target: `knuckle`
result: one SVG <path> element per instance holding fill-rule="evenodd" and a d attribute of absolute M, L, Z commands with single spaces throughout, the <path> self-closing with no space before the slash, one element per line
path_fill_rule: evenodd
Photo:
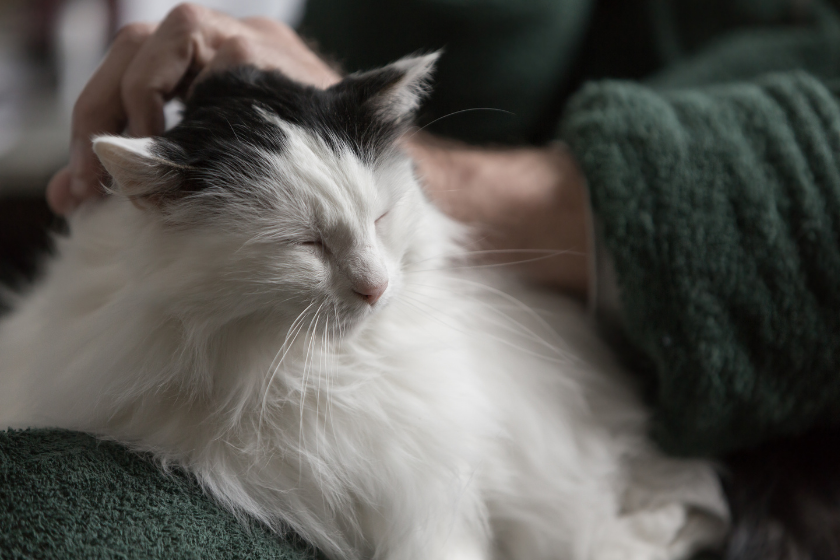
<path fill-rule="evenodd" d="M 182 3 L 171 10 L 165 19 L 166 22 L 178 28 L 189 32 L 197 28 L 205 15 L 205 8 L 199 5 L 188 3 Z"/>
<path fill-rule="evenodd" d="M 144 42 L 153 32 L 153 25 L 144 23 L 132 23 L 121 28 L 117 33 L 114 39 L 114 45 L 125 46 L 138 46 Z"/>
<path fill-rule="evenodd" d="M 256 55 L 256 48 L 252 41 L 244 37 L 236 36 L 225 40 L 221 46 L 220 51 L 231 61 L 237 63 L 247 62 L 253 60 Z"/>

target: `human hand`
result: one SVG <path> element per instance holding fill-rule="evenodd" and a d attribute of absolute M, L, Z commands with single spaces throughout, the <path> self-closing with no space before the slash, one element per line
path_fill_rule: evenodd
<path fill-rule="evenodd" d="M 481 262 L 512 266 L 528 279 L 583 299 L 587 297 L 590 274 L 591 212 L 585 178 L 572 153 L 563 144 L 553 144 L 546 147 L 481 148 L 439 139 L 421 132 L 404 140 L 404 146 L 415 161 L 426 191 L 433 202 L 451 217 L 472 227 L 479 242 Z"/>
<path fill-rule="evenodd" d="M 131 24 L 120 30 L 105 58 L 82 92 L 73 109 L 70 162 L 51 179 L 47 188 L 47 200 L 54 213 L 66 215 L 87 199 L 97 196 L 101 191 L 99 185 L 105 173 L 92 150 L 91 137 L 102 133 L 120 134 L 126 129 L 131 136 L 159 135 L 164 131 L 163 105 L 174 96 L 186 94 L 194 83 L 210 73 L 242 64 L 251 64 L 264 69 L 278 69 L 292 79 L 324 89 L 340 80 L 339 74 L 312 52 L 295 32 L 284 24 L 264 18 L 237 19 L 197 5 L 182 4 L 171 11 L 160 24 Z"/>

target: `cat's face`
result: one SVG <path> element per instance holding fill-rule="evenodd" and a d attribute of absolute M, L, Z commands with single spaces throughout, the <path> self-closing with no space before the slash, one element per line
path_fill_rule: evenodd
<path fill-rule="evenodd" d="M 395 146 L 399 135 L 406 130 L 436 55 L 402 60 L 383 69 L 350 77 L 326 91 L 300 86 L 279 75 L 246 68 L 211 78 L 199 85 L 187 106 L 181 123 L 161 138 L 133 139 L 101 136 L 93 143 L 97 154 L 114 179 L 114 190 L 130 198 L 142 211 L 158 218 L 166 245 L 182 247 L 177 266 L 195 281 L 184 283 L 185 299 L 225 312 L 229 319 L 256 313 L 283 314 L 290 326 L 315 321 L 318 327 L 346 333 L 384 305 L 401 289 L 406 266 L 423 254 L 423 238 L 416 235 L 426 203 L 417 186 L 409 159 Z"/>

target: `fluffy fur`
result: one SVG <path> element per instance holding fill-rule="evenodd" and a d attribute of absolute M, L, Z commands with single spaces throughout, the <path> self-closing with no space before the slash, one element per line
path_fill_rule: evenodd
<path fill-rule="evenodd" d="M 283 531 L 290 527 L 335 559 L 427 560 L 678 559 L 700 548 L 720 545 L 728 515 L 710 465 L 662 457 L 644 440 L 645 414 L 630 386 L 576 304 L 530 290 L 465 265 L 464 232 L 424 199 L 409 160 L 396 145 L 421 97 L 435 55 L 402 60 L 381 70 L 352 76 L 326 92 L 304 87 L 275 74 L 243 68 L 199 84 L 179 126 L 158 139 L 98 138 L 94 148 L 114 180 L 112 197 L 79 209 L 44 278 L 0 326 L 0 421 L 7 426 L 56 426 L 95 433 L 153 453 L 163 463 L 192 472 L 223 506 Z"/>

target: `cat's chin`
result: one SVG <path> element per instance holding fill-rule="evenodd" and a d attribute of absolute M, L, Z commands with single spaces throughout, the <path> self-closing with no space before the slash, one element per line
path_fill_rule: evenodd
<path fill-rule="evenodd" d="M 338 320 L 321 326 L 320 331 L 337 340 L 343 340 L 355 337 L 366 329 L 370 321 L 380 314 L 384 308 L 388 307 L 389 301 L 381 301 L 372 306 L 366 304 L 357 307 L 348 312 L 340 314 Z"/>

